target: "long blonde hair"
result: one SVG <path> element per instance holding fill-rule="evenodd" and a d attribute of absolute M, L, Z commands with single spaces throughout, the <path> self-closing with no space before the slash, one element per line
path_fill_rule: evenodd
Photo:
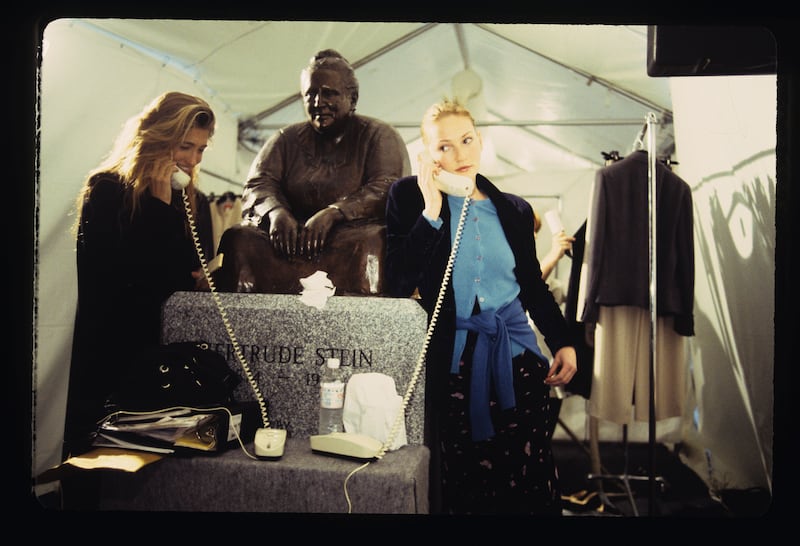
<path fill-rule="evenodd" d="M 101 173 L 115 174 L 122 183 L 133 188 L 133 200 L 131 204 L 131 216 L 137 210 L 143 194 L 151 185 L 157 172 L 164 167 L 164 161 L 170 161 L 172 149 L 183 141 L 192 128 L 208 129 L 210 138 L 215 130 L 215 116 L 209 104 L 201 98 L 180 92 L 167 92 L 157 97 L 143 108 L 141 112 L 127 120 L 117 137 L 109 154 L 98 166 L 89 173 L 76 201 L 78 213 L 75 227 L 80 223 L 80 210 L 92 187 L 92 178 Z M 193 172 L 191 181 L 186 190 L 194 210 L 196 172 Z"/>

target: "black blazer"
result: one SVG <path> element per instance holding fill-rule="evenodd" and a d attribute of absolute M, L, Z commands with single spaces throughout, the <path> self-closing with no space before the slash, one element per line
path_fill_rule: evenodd
<path fill-rule="evenodd" d="M 91 180 L 93 189 L 83 204 L 76 249 L 78 297 L 71 358 L 65 431 L 65 450 L 81 449 L 90 432 L 96 428 L 96 421 L 107 413 L 103 403 L 139 362 L 136 358 L 146 347 L 160 344 L 161 333 L 161 305 L 176 291 L 194 290 L 195 282 L 191 273 L 199 267 L 199 261 L 188 228 L 184 207 L 178 192 L 173 191 L 172 203 L 168 205 L 148 194 L 144 195 L 136 214 L 131 218 L 132 189 L 113 175 L 101 174 Z M 198 225 L 199 230 L 210 233 L 208 229 Z"/>
<path fill-rule="evenodd" d="M 581 297 L 585 306 L 579 319 L 584 322 L 598 322 L 600 306 L 626 305 L 649 308 L 649 259 L 648 156 L 646 151 L 637 151 L 614 163 L 599 170 L 596 174 L 587 229 L 587 244 L 582 275 L 586 277 L 585 290 Z M 693 304 L 694 300 L 694 274 L 693 209 L 691 190 L 687 183 L 661 163 L 656 162 L 656 270 L 657 297 L 656 306 L 659 316 L 674 316 L 674 331 L 683 336 L 694 336 Z"/>
<path fill-rule="evenodd" d="M 416 287 L 421 297 L 421 304 L 431 317 L 451 248 L 450 218 L 461 211 L 450 211 L 447 199 L 443 199 L 441 214 L 443 224 L 440 229 L 434 228 L 422 215 L 424 201 L 415 176 L 400 178 L 391 186 L 387 202 L 387 243 L 386 276 L 389 295 L 396 297 L 410 297 Z M 565 320 L 547 285 L 541 278 L 541 269 L 536 254 L 534 231 L 533 211 L 530 203 L 515 195 L 502 192 L 485 177 L 478 175 L 477 185 L 494 203 L 503 229 L 516 261 L 515 274 L 521 288 L 519 299 L 545 337 L 545 341 L 553 354 L 565 345 L 572 345 Z M 428 352 L 428 362 L 434 362 L 437 372 L 434 384 L 429 383 L 428 388 L 436 385 L 449 371 L 455 325 L 454 291 L 449 282 Z"/>

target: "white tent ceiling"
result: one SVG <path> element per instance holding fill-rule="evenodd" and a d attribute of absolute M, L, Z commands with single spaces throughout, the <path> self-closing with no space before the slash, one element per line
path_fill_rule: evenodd
<path fill-rule="evenodd" d="M 385 120 L 398 128 L 412 153 L 418 145 L 418 123 L 425 108 L 445 95 L 466 98 L 489 145 L 483 171 L 496 179 L 534 171 L 595 168 L 603 163 L 602 152 L 617 151 L 628 154 L 650 111 L 659 116 L 658 149 L 662 158 L 673 153 L 671 100 L 667 78 L 648 78 L 646 70 L 647 30 L 646 26 L 360 22 L 106 19 L 83 19 L 75 22 L 104 34 L 127 47 L 186 72 L 239 122 L 239 144 L 244 153 L 254 153 L 262 141 L 280 126 L 305 118 L 299 98 L 299 72 L 314 52 L 326 48 L 338 49 L 355 66 L 360 85 L 359 112 Z"/>

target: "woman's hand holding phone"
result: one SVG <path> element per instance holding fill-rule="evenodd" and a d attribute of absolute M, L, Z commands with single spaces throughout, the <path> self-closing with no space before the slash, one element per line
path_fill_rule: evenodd
<path fill-rule="evenodd" d="M 418 155 L 419 164 L 418 185 L 422 193 L 425 204 L 423 212 L 425 216 L 431 219 L 438 219 L 440 215 L 442 203 L 442 195 L 434 180 L 441 168 L 432 158 L 426 149 Z"/>

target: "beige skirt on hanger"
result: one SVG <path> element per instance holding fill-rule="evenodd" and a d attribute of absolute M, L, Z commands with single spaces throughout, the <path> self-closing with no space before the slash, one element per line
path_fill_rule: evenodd
<path fill-rule="evenodd" d="M 629 306 L 601 306 L 599 312 L 599 319 L 595 330 L 593 376 L 590 398 L 587 405 L 588 412 L 592 416 L 619 424 L 630 424 L 632 417 L 637 421 L 649 421 L 650 310 Z M 674 331 L 672 317 L 659 317 L 656 324 L 655 379 L 655 417 L 657 421 L 682 415 L 687 389 L 688 369 L 687 339 Z"/>

